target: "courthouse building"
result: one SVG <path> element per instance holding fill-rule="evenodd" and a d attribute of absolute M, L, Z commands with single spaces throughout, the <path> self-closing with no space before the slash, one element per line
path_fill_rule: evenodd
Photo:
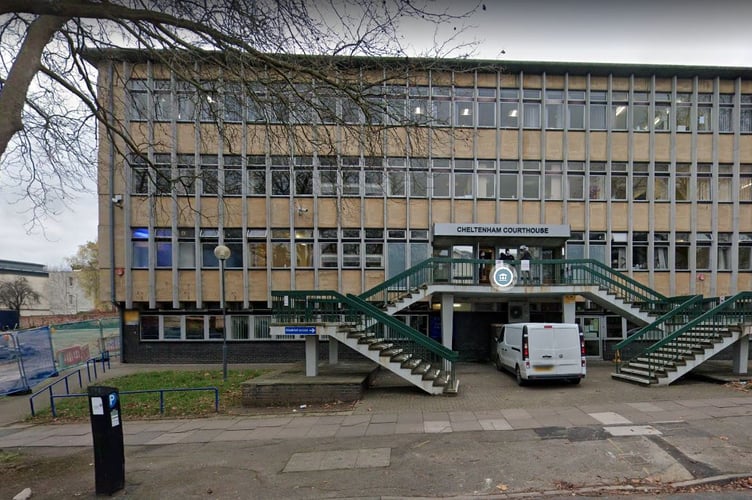
<path fill-rule="evenodd" d="M 99 238 L 103 289 L 124 314 L 123 357 L 126 362 L 216 361 L 225 333 L 231 345 L 231 362 L 300 359 L 300 341 L 269 334 L 271 292 L 286 290 L 333 290 L 357 295 L 433 256 L 495 259 L 507 248 L 514 258 L 522 244 L 530 248 L 533 259 L 594 259 L 667 296 L 721 296 L 752 289 L 752 68 L 739 68 L 461 60 L 417 61 L 362 58 L 337 60 L 340 71 L 372 85 L 364 105 L 334 93 L 316 95 L 321 109 L 281 102 L 277 91 L 263 84 L 242 86 L 205 63 L 196 66 L 208 90 L 201 92 L 147 53 L 134 50 L 89 51 L 88 56 L 99 69 L 100 98 L 133 138 L 129 143 L 106 133 L 99 133 Z M 560 321 L 564 298 L 553 293 L 510 299 L 489 289 L 489 294 L 454 298 L 454 347 L 468 359 L 482 358 L 487 345 L 473 335 L 521 316 L 532 321 Z M 606 356 L 606 341 L 621 339 L 634 324 L 598 305 L 577 296 L 576 320 L 591 327 L 592 356 Z M 440 301 L 428 299 L 397 314 L 427 336 L 441 326 Z M 227 329 L 220 309 L 219 263 L 213 251 L 221 243 L 231 250 L 225 264 Z M 317 86 L 314 81 L 295 81 L 301 94 Z"/>

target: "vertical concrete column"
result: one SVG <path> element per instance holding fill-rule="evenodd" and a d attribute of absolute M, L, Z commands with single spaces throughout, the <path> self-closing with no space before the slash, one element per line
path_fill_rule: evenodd
<path fill-rule="evenodd" d="M 734 344 L 732 352 L 733 370 L 733 374 L 738 375 L 746 375 L 748 371 L 749 357 L 749 335 L 743 337 Z"/>
<path fill-rule="evenodd" d="M 441 313 L 442 335 L 442 344 L 446 347 L 450 349 L 452 348 L 453 334 L 453 294 L 441 294 Z"/>
<path fill-rule="evenodd" d="M 563 314 L 562 321 L 564 323 L 576 323 L 576 297 L 569 295 L 564 295 L 562 298 L 562 310 Z"/>
<path fill-rule="evenodd" d="M 330 337 L 328 342 L 329 346 L 329 365 L 336 365 L 338 362 L 338 352 L 339 342 Z"/>
<path fill-rule="evenodd" d="M 305 353 L 306 375 L 312 377 L 318 375 L 318 357 L 319 339 L 317 335 L 306 335 L 305 340 Z"/>

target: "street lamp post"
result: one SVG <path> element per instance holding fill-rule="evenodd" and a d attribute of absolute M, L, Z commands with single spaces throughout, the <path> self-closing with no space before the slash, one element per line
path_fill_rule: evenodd
<path fill-rule="evenodd" d="M 227 323 L 225 297 L 225 274 L 224 269 L 225 261 L 230 257 L 231 253 L 230 249 L 224 245 L 218 245 L 213 252 L 219 262 L 220 274 L 220 306 L 222 311 L 223 321 L 223 337 L 222 352 L 223 374 L 223 380 L 227 380 L 228 371 L 227 366 Z"/>

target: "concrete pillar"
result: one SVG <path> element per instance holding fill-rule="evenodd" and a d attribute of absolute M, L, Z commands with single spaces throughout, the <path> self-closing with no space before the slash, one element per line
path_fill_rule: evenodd
<path fill-rule="evenodd" d="M 453 294 L 441 294 L 441 313 L 442 335 L 442 344 L 449 349 L 452 349 L 453 333 L 453 307 L 454 301 Z"/>
<path fill-rule="evenodd" d="M 306 335 L 305 340 L 305 353 L 306 375 L 310 377 L 317 376 L 318 372 L 318 357 L 319 339 L 317 335 Z"/>
<path fill-rule="evenodd" d="M 743 337 L 733 345 L 732 353 L 733 367 L 733 374 L 738 375 L 746 375 L 748 371 L 749 357 L 749 335 Z"/>
<path fill-rule="evenodd" d="M 339 342 L 330 337 L 328 342 L 329 346 L 329 365 L 336 365 L 338 362 L 338 352 Z"/>
<path fill-rule="evenodd" d="M 562 323 L 576 323 L 576 296 L 564 295 L 562 298 L 562 312 L 563 310 L 562 319 Z"/>

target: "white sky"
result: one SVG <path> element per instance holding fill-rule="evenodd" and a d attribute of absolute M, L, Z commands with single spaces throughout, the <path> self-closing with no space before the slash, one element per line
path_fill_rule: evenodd
<path fill-rule="evenodd" d="M 604 0 L 481 0 L 486 8 L 464 22 L 466 26 L 465 38 L 481 41 L 471 57 L 485 59 L 540 61 L 609 62 L 656 64 L 752 67 L 752 2 L 744 0 L 632 0 L 627 2 Z M 44 230 L 27 231 L 28 218 L 22 205 L 10 205 L 9 200 L 15 198 L 0 179 L 0 258 L 56 266 L 62 265 L 65 258 L 74 255 L 78 246 L 97 239 L 97 202 L 95 193 L 80 194 L 56 217 L 45 221 Z M 417 47 L 429 46 L 433 37 L 433 28 L 423 28 L 412 24 L 404 28 L 405 43 Z M 438 0 L 457 9 L 459 1 Z M 446 33 L 454 33 L 452 25 Z"/>

